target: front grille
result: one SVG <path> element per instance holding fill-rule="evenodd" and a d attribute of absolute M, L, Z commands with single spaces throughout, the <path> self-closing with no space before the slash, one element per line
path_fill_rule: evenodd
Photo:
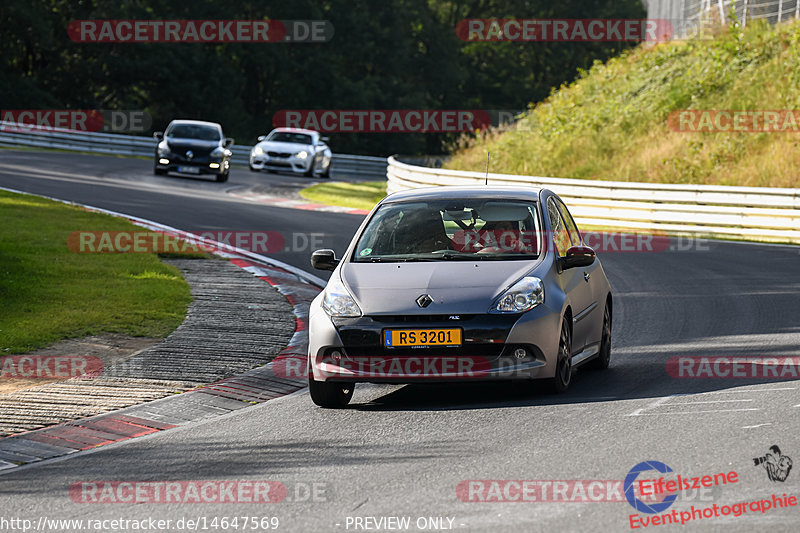
<path fill-rule="evenodd" d="M 271 157 L 287 158 L 291 156 L 291 153 L 281 152 L 268 151 L 267 154 Z"/>
<path fill-rule="evenodd" d="M 404 347 L 398 348 L 388 348 L 372 346 L 344 346 L 344 352 L 350 357 L 383 358 L 390 356 L 402 358 L 407 357 L 478 357 L 495 358 L 500 356 L 505 345 L 501 344 L 482 344 L 463 344 L 462 346 L 453 348 L 443 347 L 411 348 Z"/>
<path fill-rule="evenodd" d="M 467 321 L 473 319 L 475 315 L 376 315 L 372 315 L 367 317 L 378 323 L 420 323 L 443 322 L 448 322 L 457 323 Z"/>

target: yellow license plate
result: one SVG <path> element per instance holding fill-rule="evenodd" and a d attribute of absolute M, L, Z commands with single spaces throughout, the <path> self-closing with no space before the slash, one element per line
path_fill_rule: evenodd
<path fill-rule="evenodd" d="M 432 346 L 461 346 L 462 329 L 454 328 L 452 329 L 418 329 L 396 330 L 384 330 L 384 346 L 389 347 Z"/>

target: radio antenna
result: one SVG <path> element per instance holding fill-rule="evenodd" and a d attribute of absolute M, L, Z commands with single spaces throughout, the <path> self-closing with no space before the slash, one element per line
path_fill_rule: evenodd
<path fill-rule="evenodd" d="M 491 153 L 487 151 L 487 159 L 486 168 L 485 185 L 488 186 L 489 163 L 490 154 Z"/>

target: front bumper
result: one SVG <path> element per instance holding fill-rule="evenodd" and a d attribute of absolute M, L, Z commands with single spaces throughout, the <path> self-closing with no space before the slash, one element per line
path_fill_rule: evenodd
<path fill-rule="evenodd" d="M 369 316 L 352 319 L 331 319 L 322 309 L 317 298 L 312 304 L 309 319 L 309 362 L 316 381 L 395 383 L 443 382 L 547 378 L 554 377 L 560 327 L 560 314 L 542 305 L 522 315 L 464 315 L 455 320 L 450 316 Z M 430 329 L 435 328 L 462 328 L 462 345 L 457 347 L 387 348 L 382 345 L 382 332 L 387 329 Z M 515 352 L 525 349 L 525 356 L 519 359 Z"/>
<path fill-rule="evenodd" d="M 226 159 L 221 160 L 210 158 L 196 158 L 190 161 L 175 157 L 164 156 L 162 157 L 157 156 L 155 162 L 155 166 L 158 170 L 162 170 L 168 172 L 176 172 L 195 175 L 200 174 L 207 174 L 217 175 L 225 173 L 229 168 L 230 162 Z"/>
<path fill-rule="evenodd" d="M 250 159 L 250 166 L 255 170 L 266 170 L 285 171 L 300 174 L 306 173 L 309 169 L 313 159 L 312 155 L 304 159 L 300 159 L 292 155 L 287 157 L 277 156 L 271 156 L 266 153 L 257 154 L 251 150 Z"/>

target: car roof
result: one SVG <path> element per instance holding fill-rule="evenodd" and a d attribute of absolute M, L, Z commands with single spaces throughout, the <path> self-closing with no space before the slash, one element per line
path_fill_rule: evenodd
<path fill-rule="evenodd" d="M 503 186 L 441 186 L 439 187 L 429 187 L 398 192 L 392 194 L 386 197 L 381 203 L 388 203 L 446 199 L 465 199 L 482 198 L 513 199 L 533 201 L 538 201 L 541 193 L 547 189 L 535 187 Z"/>
<path fill-rule="evenodd" d="M 283 127 L 279 128 L 275 128 L 272 132 L 281 132 L 302 133 L 311 135 L 318 134 L 318 132 L 313 130 L 306 129 L 300 128 L 294 128 Z"/>
<path fill-rule="evenodd" d="M 183 125 L 199 125 L 216 127 L 222 129 L 221 125 L 218 123 L 203 121 L 183 119 L 178 119 L 170 122 L 170 125 L 174 125 L 178 124 Z"/>

